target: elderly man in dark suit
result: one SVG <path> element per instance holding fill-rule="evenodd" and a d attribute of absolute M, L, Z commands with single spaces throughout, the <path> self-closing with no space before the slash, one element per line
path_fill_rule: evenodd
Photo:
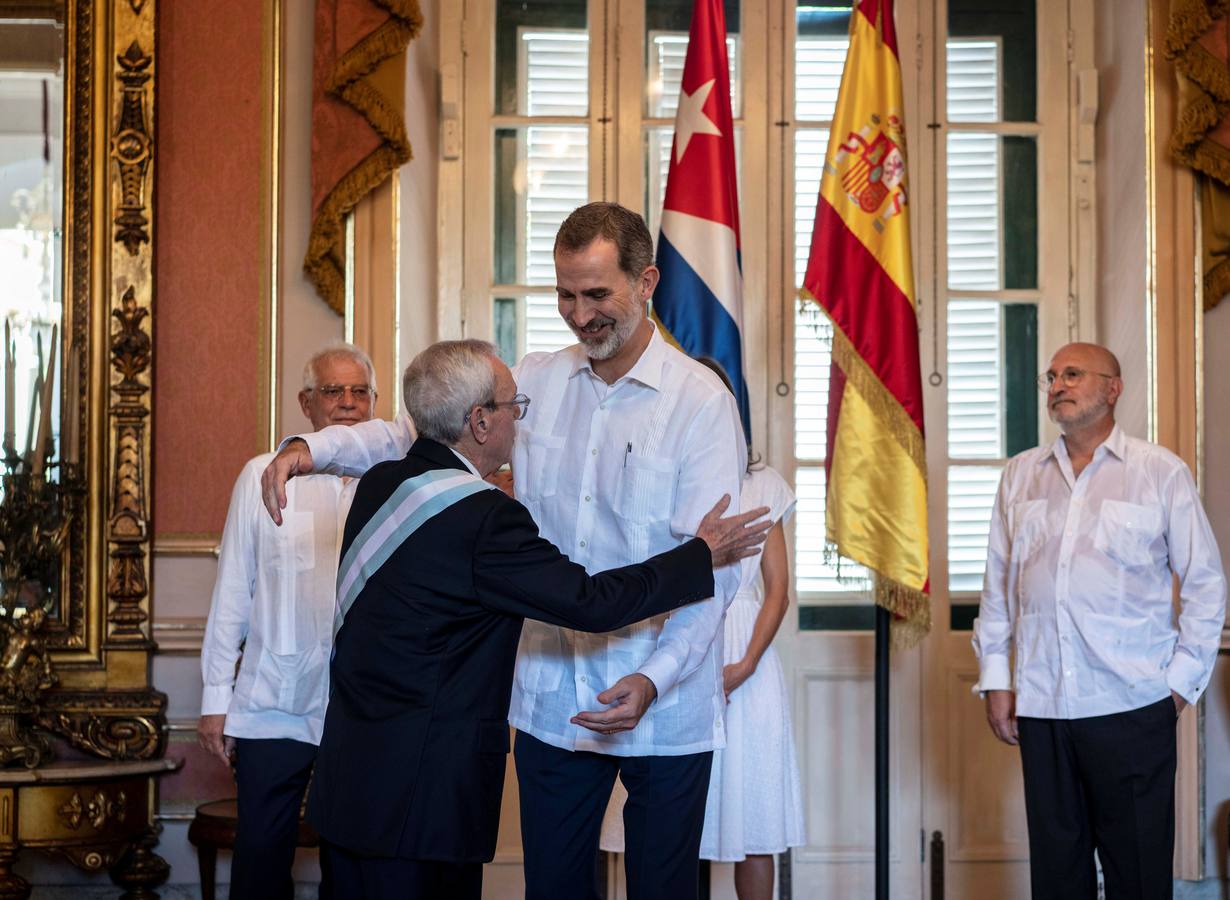
<path fill-rule="evenodd" d="M 516 421 L 531 401 L 517 392 L 514 379 L 491 345 L 476 340 L 436 343 L 418 356 L 404 373 L 404 399 L 420 435 L 404 459 L 375 465 L 361 480 L 347 521 L 338 583 L 339 609 L 330 698 L 309 806 L 309 818 L 325 841 L 323 896 L 337 898 L 479 898 L 483 864 L 494 856 L 509 734 L 506 719 L 522 619 L 531 618 L 582 631 L 605 632 L 713 595 L 712 569 L 747 555 L 763 538 L 763 526 L 744 527 L 763 509 L 722 520 L 727 497 L 702 521 L 697 538 L 640 564 L 590 576 L 542 538 L 525 507 L 481 480 L 509 460 Z"/>

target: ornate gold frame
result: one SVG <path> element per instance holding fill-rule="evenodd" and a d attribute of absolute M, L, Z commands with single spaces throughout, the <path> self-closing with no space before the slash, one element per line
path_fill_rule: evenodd
<path fill-rule="evenodd" d="M 64 416 L 76 415 L 87 494 L 84 516 L 74 523 L 64 563 L 62 602 L 46 636 L 60 684 L 45 696 L 38 723 L 86 752 L 108 759 L 152 758 L 164 752 L 166 696 L 150 686 L 151 625 L 150 614 L 152 380 L 154 131 L 156 0 L 63 0 L 66 44 L 65 68 L 64 303 L 65 364 L 79 367 L 78 397 L 63 396 Z"/>

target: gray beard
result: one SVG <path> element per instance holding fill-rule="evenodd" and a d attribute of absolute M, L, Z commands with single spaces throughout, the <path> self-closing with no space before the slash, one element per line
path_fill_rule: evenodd
<path fill-rule="evenodd" d="M 587 357 L 593 361 L 604 361 L 616 355 L 629 338 L 633 335 L 639 324 L 639 320 L 630 320 L 626 322 L 616 322 L 609 336 L 597 344 L 588 343 L 583 340 L 578 332 L 574 328 L 574 332 L 584 346 Z"/>

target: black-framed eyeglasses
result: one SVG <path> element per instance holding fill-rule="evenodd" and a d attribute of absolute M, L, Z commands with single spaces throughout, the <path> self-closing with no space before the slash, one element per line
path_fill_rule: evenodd
<path fill-rule="evenodd" d="M 370 399 L 375 392 L 368 384 L 354 385 L 327 384 L 314 388 L 315 392 L 326 399 L 332 401 L 340 400 L 348 390 L 353 400 L 361 402 Z"/>
<path fill-rule="evenodd" d="M 529 396 L 519 393 L 508 401 L 497 401 L 487 404 L 482 404 L 487 408 L 492 410 L 504 406 L 511 406 L 514 420 L 520 420 L 524 418 L 527 413 L 531 400 Z M 471 414 L 467 412 L 463 421 L 468 424 Z"/>
<path fill-rule="evenodd" d="M 1043 392 L 1049 392 L 1057 380 L 1065 388 L 1072 388 L 1077 384 L 1087 375 L 1094 375 L 1106 378 L 1117 377 L 1106 373 L 1094 372 L 1074 367 L 1067 367 L 1057 373 L 1050 371 L 1040 374 L 1037 378 L 1038 389 Z"/>

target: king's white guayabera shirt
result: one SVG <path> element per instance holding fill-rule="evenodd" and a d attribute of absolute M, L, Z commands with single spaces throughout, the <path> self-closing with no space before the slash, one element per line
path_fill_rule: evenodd
<path fill-rule="evenodd" d="M 282 527 L 275 526 L 262 505 L 260 475 L 274 456 L 266 453 L 249 461 L 236 481 L 223 534 L 217 576 L 201 656 L 203 681 L 202 714 L 226 714 L 225 734 L 245 738 L 286 738 L 319 745 L 327 699 L 337 566 L 343 528 L 354 488 L 333 475 L 314 475 L 292 479 L 288 486 Z"/>
<path fill-rule="evenodd" d="M 981 666 L 978 690 L 1013 689 L 1018 716 L 1068 719 L 1119 713 L 1159 701 L 1173 692 L 1194 703 L 1208 683 L 1216 657 L 1225 614 L 1226 585 L 1219 553 L 1188 467 L 1169 450 L 1125 435 L 1117 425 L 1079 476 L 1075 478 L 1064 440 L 1018 454 L 1005 467 L 992 515 L 985 581 L 972 641 Z M 1179 584 L 1178 609 L 1173 600 L 1174 576 Z"/>
<path fill-rule="evenodd" d="M 526 418 L 519 421 L 513 459 L 517 498 L 529 509 L 543 536 L 591 573 L 638 562 L 681 544 L 695 534 L 701 519 L 724 493 L 733 497 L 729 514 L 736 511 L 747 451 L 734 399 L 712 372 L 668 345 L 657 331 L 633 369 L 609 387 L 593 371 L 579 344 L 554 353 L 529 354 L 514 371 L 518 390 L 532 398 Z M 729 566 L 715 573 L 716 597 L 611 633 L 593 635 L 527 620 L 523 628 L 509 718 L 513 726 L 557 747 L 627 756 L 692 754 L 724 746 L 724 697 L 721 687 L 723 613 L 738 587 L 738 566 Z M 316 466 L 343 474 L 360 474 L 379 461 L 403 456 L 413 439 L 413 427 L 405 416 L 394 422 L 376 421 L 304 435 Z M 633 732 L 600 735 L 567 721 L 580 710 L 604 710 L 596 695 L 634 671 L 652 679 L 659 696 Z"/>

